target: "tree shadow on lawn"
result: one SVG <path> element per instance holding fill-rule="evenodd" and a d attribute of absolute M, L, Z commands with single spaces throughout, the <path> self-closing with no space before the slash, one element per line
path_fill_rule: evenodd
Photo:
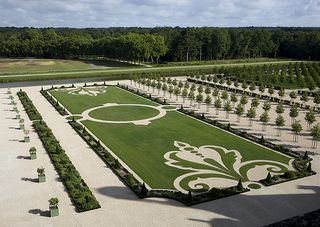
<path fill-rule="evenodd" d="M 35 183 L 38 183 L 38 178 L 32 178 L 22 177 L 21 180 L 23 181 L 27 181 Z"/>
<path fill-rule="evenodd" d="M 37 208 L 35 209 L 31 209 L 27 212 L 29 213 L 42 216 L 45 217 L 50 217 L 49 213 L 50 214 L 51 213 L 47 210 L 42 210 Z"/>

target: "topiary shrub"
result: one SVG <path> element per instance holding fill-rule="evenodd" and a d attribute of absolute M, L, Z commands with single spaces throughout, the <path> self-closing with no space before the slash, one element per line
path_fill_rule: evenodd
<path fill-rule="evenodd" d="M 294 171 L 288 171 L 290 170 L 286 171 L 283 175 L 284 178 L 291 179 L 295 178 L 296 175 Z"/>

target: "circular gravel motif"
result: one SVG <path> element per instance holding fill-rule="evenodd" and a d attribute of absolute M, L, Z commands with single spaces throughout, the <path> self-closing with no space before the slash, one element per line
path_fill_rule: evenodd
<path fill-rule="evenodd" d="M 136 125 L 146 125 L 150 124 L 152 120 L 155 120 L 161 118 L 166 115 L 166 110 L 162 109 L 161 106 L 153 106 L 141 104 L 125 104 L 109 103 L 102 106 L 95 107 L 87 110 L 82 113 L 83 119 L 86 120 L 90 120 L 95 122 L 106 123 L 115 123 L 119 124 L 126 123 L 132 123 Z"/>

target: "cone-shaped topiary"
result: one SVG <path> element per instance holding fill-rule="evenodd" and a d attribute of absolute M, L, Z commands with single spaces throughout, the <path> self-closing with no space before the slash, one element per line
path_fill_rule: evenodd
<path fill-rule="evenodd" d="M 237 185 L 237 191 L 243 191 L 244 189 L 243 184 L 242 186 L 242 181 L 240 178 L 239 181 Z"/>
<path fill-rule="evenodd" d="M 308 153 L 306 150 L 303 157 L 304 160 L 305 158 L 305 160 L 309 158 Z"/>
<path fill-rule="evenodd" d="M 192 199 L 192 195 L 191 191 L 189 191 L 187 197 L 187 202 L 190 203 L 191 203 L 193 198 Z"/>
<path fill-rule="evenodd" d="M 265 180 L 265 181 L 267 184 L 271 184 L 272 182 L 272 180 L 270 172 L 269 172 Z"/>
<path fill-rule="evenodd" d="M 148 193 L 148 189 L 146 188 L 145 183 L 143 183 L 141 189 L 141 195 L 142 197 L 146 197 Z"/>
<path fill-rule="evenodd" d="M 307 167 L 307 172 L 310 173 L 312 172 L 312 168 L 311 163 L 310 161 Z"/>

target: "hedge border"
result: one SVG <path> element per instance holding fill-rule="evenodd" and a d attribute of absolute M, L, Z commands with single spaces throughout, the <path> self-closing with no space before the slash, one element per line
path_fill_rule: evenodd
<path fill-rule="evenodd" d="M 28 116 L 31 121 L 37 120 L 41 120 L 42 118 L 41 114 L 38 112 L 33 103 L 25 92 L 20 89 L 20 90 L 17 94 L 19 99 L 23 106 Z"/>
<path fill-rule="evenodd" d="M 67 190 L 68 194 L 76 208 L 76 212 L 82 212 L 91 210 L 96 209 L 101 207 L 99 203 L 76 169 L 65 152 L 61 147 L 59 142 L 53 134 L 51 130 L 43 120 L 40 118 L 39 119 L 33 120 L 33 127 L 37 133 L 55 168 L 61 178 L 63 183 Z M 85 200 L 90 200 L 94 202 L 94 206 L 89 209 L 79 207 L 79 203 L 75 196 L 72 192 L 73 188 L 71 187 L 79 187 L 78 192 L 83 193 Z M 65 180 L 66 176 L 64 172 L 60 169 L 59 165 L 64 165 L 66 168 L 74 170 L 76 174 L 72 176 L 77 178 L 81 184 L 71 185 L 67 184 Z M 30 106 L 36 110 L 36 109 L 32 102 L 25 92 L 21 91 L 18 92 L 18 96 L 23 94 L 26 98 L 25 100 L 25 104 Z M 59 153 L 57 153 L 57 157 L 54 157 L 55 154 L 52 151 L 49 146 L 55 146 L 55 149 L 59 149 Z M 41 133 L 40 126 L 42 126 L 45 131 L 46 136 L 44 136 L 44 133 Z M 65 164 L 62 160 L 68 160 Z M 41 117 L 40 113 L 39 116 Z"/>

